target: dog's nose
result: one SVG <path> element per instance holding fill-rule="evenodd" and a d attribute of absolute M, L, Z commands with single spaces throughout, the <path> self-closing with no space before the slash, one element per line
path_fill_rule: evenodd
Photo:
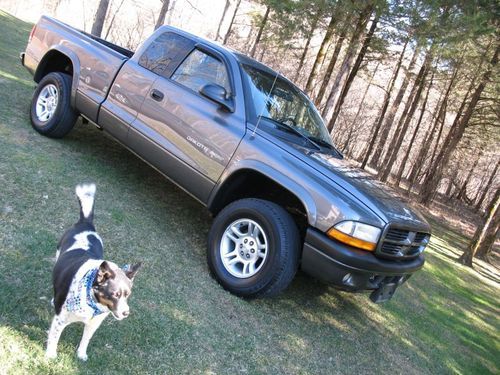
<path fill-rule="evenodd" d="M 129 311 L 125 311 L 121 314 L 125 317 L 129 316 Z"/>

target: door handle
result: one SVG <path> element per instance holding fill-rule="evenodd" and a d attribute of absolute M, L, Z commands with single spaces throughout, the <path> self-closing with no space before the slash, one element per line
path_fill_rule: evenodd
<path fill-rule="evenodd" d="M 154 100 L 158 101 L 162 101 L 164 97 L 164 95 L 161 91 L 154 89 L 153 89 L 150 94 L 150 95 Z"/>

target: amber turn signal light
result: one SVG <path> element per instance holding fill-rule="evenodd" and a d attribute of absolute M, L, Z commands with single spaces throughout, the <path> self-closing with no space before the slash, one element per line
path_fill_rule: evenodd
<path fill-rule="evenodd" d="M 375 251 L 376 247 L 376 243 L 369 242 L 353 237 L 342 232 L 332 227 L 327 233 L 330 238 L 334 239 L 351 246 L 365 250 L 370 251 Z"/>

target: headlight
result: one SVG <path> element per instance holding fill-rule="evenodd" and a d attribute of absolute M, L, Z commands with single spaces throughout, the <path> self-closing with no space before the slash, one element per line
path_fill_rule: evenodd
<path fill-rule="evenodd" d="M 370 251 L 375 251 L 381 232 L 381 229 L 373 226 L 353 221 L 344 221 L 331 228 L 327 233 L 329 237 L 354 247 Z"/>

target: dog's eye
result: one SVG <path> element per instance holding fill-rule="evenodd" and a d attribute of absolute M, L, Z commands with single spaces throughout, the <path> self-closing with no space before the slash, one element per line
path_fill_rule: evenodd
<path fill-rule="evenodd" d="M 114 297 L 119 298 L 121 297 L 121 292 L 114 292 L 113 295 Z"/>

